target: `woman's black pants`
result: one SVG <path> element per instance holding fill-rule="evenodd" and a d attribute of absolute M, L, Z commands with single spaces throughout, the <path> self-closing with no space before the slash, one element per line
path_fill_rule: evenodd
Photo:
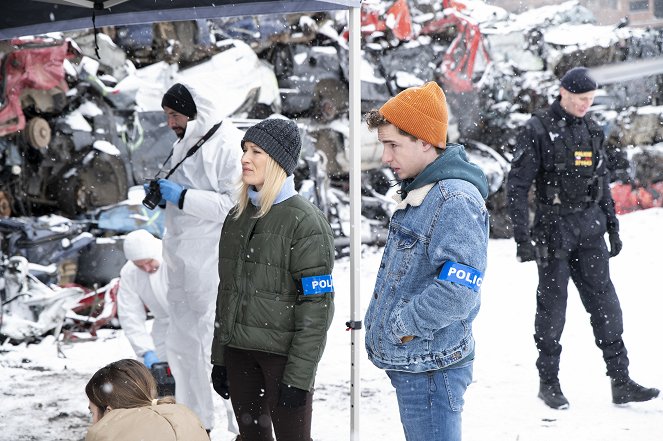
<path fill-rule="evenodd" d="M 242 441 L 273 441 L 272 427 L 278 441 L 311 441 L 312 398 L 313 393 L 309 392 L 304 406 L 296 408 L 277 407 L 279 388 L 288 357 L 264 352 L 227 348 L 225 350 L 225 362 L 227 370 L 231 400 L 241 435 Z"/>

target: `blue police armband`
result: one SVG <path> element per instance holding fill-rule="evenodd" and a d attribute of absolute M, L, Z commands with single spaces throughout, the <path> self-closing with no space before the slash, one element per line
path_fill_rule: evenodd
<path fill-rule="evenodd" d="M 333 283 L 331 274 L 329 275 L 325 275 L 305 277 L 301 279 L 302 286 L 302 290 L 304 295 L 311 295 L 316 294 L 329 293 L 334 292 Z"/>
<path fill-rule="evenodd" d="M 467 287 L 477 292 L 480 290 L 483 279 L 483 274 L 475 268 L 455 262 L 448 261 L 443 264 L 438 280 L 443 281 L 447 281 L 459 284 Z"/>

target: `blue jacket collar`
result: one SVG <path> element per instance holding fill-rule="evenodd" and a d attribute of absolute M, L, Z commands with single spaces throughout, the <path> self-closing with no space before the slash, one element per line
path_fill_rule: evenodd
<path fill-rule="evenodd" d="M 293 196 L 294 196 L 298 193 L 295 189 L 294 179 L 294 175 L 289 175 L 286 179 L 278 195 L 274 202 L 275 205 L 288 199 Z M 253 186 L 248 188 L 248 195 L 251 202 L 255 207 L 260 207 L 260 201 L 261 195 Z"/>

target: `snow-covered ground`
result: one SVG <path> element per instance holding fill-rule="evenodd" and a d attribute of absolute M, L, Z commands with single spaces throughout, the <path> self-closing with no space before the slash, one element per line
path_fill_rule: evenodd
<path fill-rule="evenodd" d="M 612 404 L 608 380 L 599 350 L 595 347 L 588 316 L 584 311 L 574 288 L 570 288 L 569 302 L 560 377 L 563 389 L 571 404 L 569 410 L 557 411 L 548 408 L 537 398 L 538 376 L 534 365 L 536 354 L 532 336 L 535 302 L 536 268 L 534 263 L 517 264 L 513 240 L 490 240 L 489 265 L 482 291 L 483 304 L 475 325 L 477 344 L 474 381 L 467 392 L 464 416 L 464 439 L 468 441 L 503 440 L 533 441 L 562 440 L 603 441 L 657 441 L 663 439 L 663 399 L 617 407 Z M 84 385 L 95 370 L 113 360 L 132 356 L 132 351 L 121 331 L 104 330 L 99 341 L 77 343 L 63 349 L 60 358 L 51 339 L 26 347 L 3 346 L 0 358 L 0 440 L 25 441 L 83 440 L 89 420 Z M 625 326 L 624 336 L 631 360 L 631 377 L 647 386 L 663 387 L 659 338 L 663 335 L 663 296 L 660 257 L 663 246 L 663 209 L 651 209 L 620 216 L 624 251 L 611 261 L 612 276 L 622 304 Z M 336 316 L 330 332 L 328 346 L 319 369 L 313 415 L 313 439 L 317 441 L 350 440 L 350 334 L 343 325 L 350 317 L 349 260 L 338 260 L 334 274 L 336 289 Z M 360 435 L 362 440 L 403 441 L 394 392 L 384 372 L 373 367 L 364 356 L 361 361 Z M 380 257 L 380 249 L 367 249 L 361 263 L 361 287 L 362 309 L 367 307 Z M 212 434 L 212 441 L 229 440 L 223 407 L 217 396 L 217 425 Z"/>

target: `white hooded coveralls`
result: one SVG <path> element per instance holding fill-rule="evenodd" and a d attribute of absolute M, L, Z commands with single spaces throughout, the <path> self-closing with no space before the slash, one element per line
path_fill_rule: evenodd
<path fill-rule="evenodd" d="M 214 414 L 211 381 L 211 347 L 213 336 L 216 300 L 218 287 L 218 246 L 223 223 L 229 211 L 235 204 L 235 192 L 241 177 L 241 140 L 244 134 L 228 120 L 224 120 L 214 135 L 205 142 L 195 154 L 184 161 L 169 179 L 187 188 L 182 210 L 168 201 L 165 213 L 165 229 L 163 244 L 169 284 L 167 294 L 169 306 L 170 324 L 167 337 L 167 358 L 176 381 L 176 400 L 192 409 L 199 417 L 207 429 L 213 428 Z M 188 84 L 182 84 L 189 90 L 197 109 L 196 118 L 189 121 L 183 138 L 175 142 L 171 165 L 176 165 L 205 133 L 223 118 L 217 115 L 213 104 L 201 91 Z"/>
<path fill-rule="evenodd" d="M 160 361 L 167 361 L 165 340 L 168 327 L 168 305 L 166 297 L 166 271 L 162 265 L 153 273 L 148 273 L 142 270 L 129 260 L 122 268 L 120 274 L 120 284 L 117 298 L 118 316 L 122 328 L 133 349 L 137 356 L 143 357 L 146 352 L 151 351 L 155 352 Z M 149 310 L 154 318 L 151 334 L 147 332 L 146 323 L 147 317 L 145 305 Z M 161 261 L 160 255 L 157 260 Z"/>

